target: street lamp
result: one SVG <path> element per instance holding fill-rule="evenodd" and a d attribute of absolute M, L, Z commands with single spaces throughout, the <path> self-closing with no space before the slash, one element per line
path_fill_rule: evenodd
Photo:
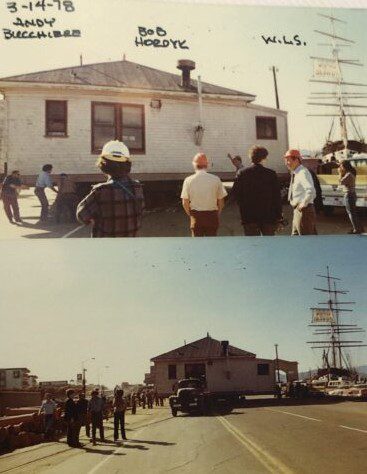
<path fill-rule="evenodd" d="M 89 358 L 83 361 L 82 362 L 82 390 L 85 397 L 86 393 L 86 378 L 85 374 L 87 370 L 84 366 L 85 362 L 87 362 L 91 360 L 95 360 L 95 357 L 91 357 L 93 358 Z"/>

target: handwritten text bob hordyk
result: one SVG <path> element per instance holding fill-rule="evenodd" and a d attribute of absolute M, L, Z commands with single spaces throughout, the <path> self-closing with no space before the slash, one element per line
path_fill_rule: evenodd
<path fill-rule="evenodd" d="M 142 46 L 158 48 L 166 48 L 171 47 L 175 49 L 189 49 L 189 47 L 186 43 L 186 40 L 176 39 L 167 38 L 167 31 L 161 27 L 158 26 L 153 29 L 140 26 L 138 26 L 138 34 L 140 35 L 135 37 L 135 44 L 137 47 Z"/>

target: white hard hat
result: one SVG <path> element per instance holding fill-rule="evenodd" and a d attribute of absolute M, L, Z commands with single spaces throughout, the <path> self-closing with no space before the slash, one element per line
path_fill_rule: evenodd
<path fill-rule="evenodd" d="M 126 145 L 122 142 L 117 140 L 113 140 L 108 142 L 104 145 L 102 150 L 101 157 L 105 158 L 111 161 L 122 162 L 126 162 L 130 161 L 130 154 L 129 150 Z"/>

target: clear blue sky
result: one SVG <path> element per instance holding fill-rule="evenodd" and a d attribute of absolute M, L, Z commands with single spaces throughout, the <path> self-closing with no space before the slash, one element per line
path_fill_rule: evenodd
<path fill-rule="evenodd" d="M 200 73 L 202 80 L 258 95 L 257 103 L 275 107 L 273 80 L 269 67 L 275 65 L 279 68 L 278 79 L 281 108 L 289 111 L 290 146 L 315 149 L 322 145 L 330 127 L 330 119 L 307 118 L 306 113 L 319 111 L 305 106 L 311 90 L 318 91 L 321 86 L 311 86 L 308 81 L 312 74 L 312 64 L 309 57 L 313 55 L 323 56 L 327 50 L 316 45 L 324 40 L 315 33 L 314 29 L 328 30 L 328 22 L 318 16 L 318 12 L 330 13 L 330 9 L 310 8 L 266 7 L 190 4 L 181 4 L 117 0 L 76 0 L 76 14 L 66 13 L 56 15 L 58 28 L 81 28 L 82 38 L 55 40 L 10 41 L 0 40 L 1 58 L 1 76 L 5 76 L 77 65 L 81 52 L 85 63 L 120 60 L 125 53 L 128 60 L 171 72 L 177 73 L 176 64 L 178 59 L 187 58 L 196 61 L 197 67 L 193 77 Z M 357 82 L 362 82 L 366 76 L 367 58 L 366 42 L 367 38 L 367 10 L 339 9 L 336 14 L 349 24 L 340 24 L 339 34 L 354 39 L 358 43 L 346 51 L 349 57 L 358 58 L 366 65 L 364 69 L 348 67 L 345 78 Z M 191 49 L 187 50 L 137 48 L 134 43 L 138 26 L 154 27 L 158 25 L 164 27 L 168 37 L 175 39 L 185 39 Z M 261 34 L 293 37 L 296 33 L 308 46 L 266 45 L 261 38 Z M 13 16 L 6 10 L 4 1 L 1 8 L 2 27 L 9 27 Z M 365 131 L 367 123 L 366 119 L 361 119 L 361 126 Z M 35 16 L 31 11 L 29 17 Z"/>
<path fill-rule="evenodd" d="M 347 298 L 357 303 L 353 315 L 346 317 L 367 329 L 366 254 L 366 237 L 319 237 L 244 238 L 238 237 L 207 239 L 173 238 L 43 240 L 27 242 L 1 241 L 2 269 L 0 277 L 0 360 L 3 367 L 27 366 L 42 380 L 61 380 L 75 378 L 83 360 L 94 356 L 97 361 L 90 363 L 90 379 L 97 382 L 98 367 L 111 366 L 104 372 L 103 381 L 111 385 L 122 381 L 141 382 L 150 364 L 150 358 L 188 342 L 204 337 L 208 330 L 213 338 L 228 340 L 235 346 L 254 352 L 260 357 L 274 358 L 274 343 L 279 343 L 279 357 L 299 361 L 301 369 L 315 368 L 320 361 L 319 353 L 311 350 L 305 343 L 311 338 L 309 309 L 322 299 L 312 288 L 323 283 L 316 277 L 329 264 L 334 275 L 343 279 L 342 287 L 351 291 Z M 351 353 L 355 365 L 367 364 L 367 349 Z"/>

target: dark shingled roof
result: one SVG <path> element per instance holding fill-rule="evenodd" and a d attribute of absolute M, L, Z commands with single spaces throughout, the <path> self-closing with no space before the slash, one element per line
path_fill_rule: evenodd
<path fill-rule="evenodd" d="M 104 86 L 109 87 L 178 92 L 197 92 L 197 82 L 193 79 L 191 89 L 185 89 L 180 86 L 181 78 L 180 74 L 173 74 L 124 60 L 122 61 L 110 62 L 79 66 L 45 71 L 1 78 L 0 81 L 8 81 L 53 84 L 61 84 L 93 86 Z M 202 83 L 202 91 L 206 94 L 218 94 L 231 96 L 232 95 L 247 97 L 251 100 L 254 100 L 254 95 L 206 83 Z"/>
<path fill-rule="evenodd" d="M 187 360 L 188 359 L 206 359 L 223 357 L 221 342 L 208 336 L 204 338 L 185 345 L 173 350 L 155 357 L 150 360 L 153 361 L 157 361 L 177 359 Z M 252 357 L 253 359 L 257 355 L 230 345 L 228 347 L 228 355 L 232 357 L 241 356 Z"/>

